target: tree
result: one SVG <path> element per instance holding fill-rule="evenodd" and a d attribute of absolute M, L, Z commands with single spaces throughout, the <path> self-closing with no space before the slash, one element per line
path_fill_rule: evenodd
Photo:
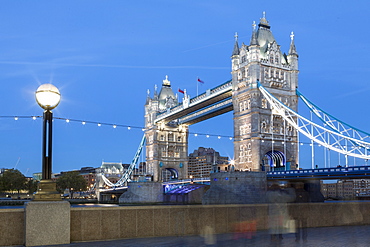
<path fill-rule="evenodd" d="M 28 180 L 25 185 L 25 189 L 27 190 L 29 194 L 32 194 L 37 191 L 38 181 L 34 180 Z"/>
<path fill-rule="evenodd" d="M 3 191 L 17 191 L 19 197 L 20 190 L 24 189 L 25 187 L 26 179 L 25 177 L 19 170 L 15 169 L 9 169 L 4 171 L 0 177 L 0 189 Z"/>
<path fill-rule="evenodd" d="M 85 179 L 80 175 L 78 171 L 72 171 L 70 172 L 66 172 L 61 175 L 57 180 L 57 187 L 60 192 L 63 192 L 67 188 L 70 192 L 70 197 L 73 198 L 73 192 L 76 191 L 85 191 L 87 187 L 87 183 Z"/>

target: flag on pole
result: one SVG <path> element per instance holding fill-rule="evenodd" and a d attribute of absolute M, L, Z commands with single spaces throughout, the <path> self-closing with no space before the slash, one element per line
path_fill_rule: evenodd
<path fill-rule="evenodd" d="M 204 84 L 204 80 L 203 82 L 200 78 L 196 79 L 199 80 L 197 81 L 201 83 Z"/>
<path fill-rule="evenodd" d="M 183 94 L 184 94 L 184 91 L 179 88 L 178 91 L 179 92 Z"/>

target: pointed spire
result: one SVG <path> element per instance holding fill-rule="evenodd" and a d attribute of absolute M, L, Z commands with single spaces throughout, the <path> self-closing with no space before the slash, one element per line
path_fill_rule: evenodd
<path fill-rule="evenodd" d="M 263 16 L 260 20 L 260 22 L 258 26 L 260 27 L 264 27 L 265 28 L 270 29 L 270 27 L 269 23 L 266 18 L 266 13 L 267 12 L 263 11 Z"/>
<path fill-rule="evenodd" d="M 157 86 L 156 84 L 154 87 L 154 95 L 153 100 L 158 100 Z"/>
<path fill-rule="evenodd" d="M 146 101 L 146 105 L 150 102 L 151 98 L 150 97 L 150 91 L 151 90 L 147 89 L 147 96 Z"/>
<path fill-rule="evenodd" d="M 252 25 L 253 29 L 252 36 L 251 38 L 250 45 L 258 45 L 257 34 L 256 29 L 256 25 L 254 20 Z"/>
<path fill-rule="evenodd" d="M 298 55 L 296 49 L 294 42 L 294 36 L 295 36 L 293 32 L 291 32 L 290 39 L 291 37 L 291 42 L 288 55 Z"/>
<path fill-rule="evenodd" d="M 236 31 L 234 38 L 235 36 L 235 42 L 233 51 L 232 56 L 237 55 L 239 55 L 239 50 L 238 39 L 238 35 Z"/>
<path fill-rule="evenodd" d="M 164 81 L 163 79 L 163 84 L 161 85 L 166 86 L 170 86 L 170 81 L 168 80 L 168 76 L 167 74 Z"/>

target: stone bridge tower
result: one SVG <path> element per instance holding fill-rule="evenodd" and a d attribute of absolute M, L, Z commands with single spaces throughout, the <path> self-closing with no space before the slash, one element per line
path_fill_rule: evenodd
<path fill-rule="evenodd" d="M 188 152 L 188 126 L 184 125 L 178 125 L 176 121 L 168 122 L 155 122 L 157 115 L 166 111 L 178 104 L 178 100 L 171 88 L 170 82 L 166 76 L 159 94 L 157 94 L 157 89 L 155 89 L 153 98 L 151 98 L 148 90 L 148 94 L 145 106 L 145 124 L 146 146 L 146 152 L 147 172 L 153 175 L 153 182 L 166 181 L 172 179 L 182 179 L 187 178 L 188 170 L 188 160 L 187 156 Z"/>
<path fill-rule="evenodd" d="M 264 12 L 257 29 L 254 22 L 251 40 L 249 45 L 242 44 L 239 48 L 237 36 L 232 55 L 233 106 L 234 110 L 234 149 L 235 169 L 243 171 L 249 170 L 253 171 L 270 170 L 294 169 L 298 159 L 297 132 L 278 115 L 274 114 L 269 104 L 257 88 L 258 81 L 273 95 L 287 106 L 296 111 L 298 107 L 298 99 L 296 95 L 296 89 L 298 85 L 298 55 L 295 48 L 293 32 L 291 36 L 291 42 L 288 54 L 282 52 L 271 31 L 269 23 L 266 19 Z"/>

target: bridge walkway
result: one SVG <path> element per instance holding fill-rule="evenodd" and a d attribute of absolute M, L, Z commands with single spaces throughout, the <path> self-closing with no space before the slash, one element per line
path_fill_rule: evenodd
<path fill-rule="evenodd" d="M 169 247 L 178 246 L 189 247 L 212 246 L 220 246 L 224 247 L 233 246 L 250 246 L 273 247 L 277 246 L 288 247 L 316 247 L 320 246 L 331 247 L 365 247 L 369 246 L 370 240 L 370 225 L 365 225 L 361 226 L 348 226 L 334 227 L 312 228 L 308 228 L 308 237 L 306 242 L 301 241 L 297 242 L 295 240 L 295 236 L 293 233 L 283 235 L 283 240 L 279 243 L 271 242 L 270 237 L 267 231 L 259 231 L 254 239 L 241 238 L 237 239 L 234 234 L 220 234 L 215 236 L 216 242 L 212 245 L 206 245 L 203 237 L 198 235 L 196 236 L 182 236 L 164 237 L 128 239 L 105 241 L 71 243 L 67 245 L 58 245 L 58 247 L 65 247 L 69 246 L 74 247 L 89 247 L 93 246 L 106 247 L 112 247 L 116 246 L 129 247 L 133 246 L 140 247 L 152 246 L 163 247 Z"/>

